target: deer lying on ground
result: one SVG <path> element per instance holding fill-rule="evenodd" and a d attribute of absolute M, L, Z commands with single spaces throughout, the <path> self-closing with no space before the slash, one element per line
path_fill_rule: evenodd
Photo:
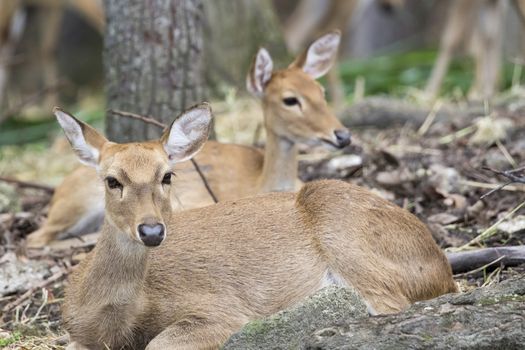
<path fill-rule="evenodd" d="M 210 186 L 220 201 L 245 197 L 260 193 L 276 191 L 295 191 L 297 182 L 298 154 L 297 143 L 324 144 L 340 149 L 350 144 L 350 134 L 328 108 L 321 85 L 314 81 L 329 70 L 335 61 L 340 40 L 340 32 L 331 32 L 314 41 L 288 68 L 274 71 L 271 57 L 265 49 L 260 49 L 255 58 L 247 78 L 247 89 L 262 101 L 267 138 L 264 156 L 257 148 L 209 141 L 196 159 L 204 171 Z M 28 239 L 29 246 L 36 247 L 44 245 L 56 238 L 59 233 L 75 234 L 93 232 L 103 219 L 103 188 L 99 183 L 95 171 L 88 167 L 81 167 L 69 175 L 57 189 L 51 203 L 48 219 L 44 226 L 30 235 Z M 174 182 L 178 184 L 172 194 L 173 207 L 183 209 L 201 207 L 214 203 L 189 161 L 176 165 Z"/>
<path fill-rule="evenodd" d="M 190 109 L 177 118 L 159 140 L 139 143 L 119 144 L 108 141 L 94 129 L 57 108 L 55 114 L 80 161 L 97 169 L 99 181 L 104 183 L 106 215 L 98 243 L 71 276 L 62 311 L 65 328 L 71 337 L 68 349 L 119 349 L 126 346 L 136 349 L 206 349 L 217 348 L 248 321 L 268 315 L 290 306 L 330 284 L 354 287 L 367 302 L 371 313 L 396 313 L 414 302 L 457 291 L 448 262 L 423 223 L 410 213 L 360 187 L 339 181 L 321 181 L 305 184 L 298 193 L 271 193 L 255 197 L 223 202 L 203 208 L 173 212 L 169 193 L 178 185 L 172 180 L 174 165 L 195 155 L 206 141 L 211 123 L 211 109 L 205 104 Z"/>

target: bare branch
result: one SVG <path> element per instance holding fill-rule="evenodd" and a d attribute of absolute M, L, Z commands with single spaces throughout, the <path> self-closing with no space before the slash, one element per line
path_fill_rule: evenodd
<path fill-rule="evenodd" d="M 50 194 L 53 194 L 55 189 L 53 187 L 46 185 L 33 182 L 19 180 L 12 178 L 1 176 L 0 177 L 0 181 L 4 181 L 3 182 L 15 184 L 17 186 L 21 187 L 37 189 L 42 190 Z"/>
<path fill-rule="evenodd" d="M 525 263 L 525 246 L 520 246 L 500 247 L 484 248 L 471 251 L 453 252 L 446 253 L 448 259 L 454 274 L 460 274 L 479 270 L 482 267 L 487 267 L 498 262 L 506 266 L 515 266 Z"/>
<path fill-rule="evenodd" d="M 487 170 L 493 173 L 504 177 L 510 180 L 503 184 L 481 196 L 480 199 L 482 199 L 488 196 L 497 191 L 498 191 L 507 186 L 514 183 L 520 183 L 525 184 L 525 176 L 518 176 L 514 174 L 525 170 L 525 166 L 519 168 L 508 170 L 502 171 L 490 168 L 491 167 L 484 167 L 481 169 Z"/>
<path fill-rule="evenodd" d="M 153 118 L 146 116 L 139 115 L 134 113 L 121 111 L 119 110 L 113 110 L 111 109 L 107 111 L 107 112 L 117 116 L 129 118 L 143 121 L 143 122 L 157 126 L 163 129 L 164 131 L 167 127 L 167 125 Z"/>

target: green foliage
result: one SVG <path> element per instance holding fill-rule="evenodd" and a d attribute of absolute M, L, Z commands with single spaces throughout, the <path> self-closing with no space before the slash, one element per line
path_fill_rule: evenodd
<path fill-rule="evenodd" d="M 0 348 L 2 348 L 12 344 L 20 340 L 22 336 L 20 332 L 14 331 L 16 332 L 11 333 L 8 337 L 2 338 L 0 338 Z"/>
<path fill-rule="evenodd" d="M 355 81 L 359 76 L 365 79 L 365 95 L 388 94 L 401 96 L 410 88 L 423 89 L 429 77 L 437 55 L 437 51 L 414 51 L 405 53 L 397 53 L 360 60 L 347 60 L 341 63 L 339 67 L 347 94 L 354 95 Z M 445 96 L 455 96 L 459 88 L 464 96 L 469 88 L 473 79 L 474 67 L 473 61 L 466 57 L 461 57 L 452 61 L 450 67 L 444 80 L 441 92 Z M 512 84 L 512 78 L 514 67 L 511 63 L 506 63 L 503 70 L 501 88 L 507 90 Z"/>
<path fill-rule="evenodd" d="M 0 130 L 0 146 L 20 144 L 45 140 L 59 132 L 59 126 L 52 114 L 43 118 L 29 120 L 24 118 L 16 117 L 11 118 L 2 124 Z M 98 108 L 94 110 L 84 110 L 78 112 L 74 111 L 75 115 L 81 119 L 99 128 L 102 126 L 104 112 Z"/>

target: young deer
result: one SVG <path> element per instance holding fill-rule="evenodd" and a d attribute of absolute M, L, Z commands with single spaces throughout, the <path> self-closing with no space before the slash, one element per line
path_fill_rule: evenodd
<path fill-rule="evenodd" d="M 159 140 L 139 143 L 119 144 L 108 141 L 94 129 L 59 109 L 55 109 L 56 116 L 73 148 L 82 162 L 97 169 L 99 181 L 104 182 L 106 215 L 98 243 L 72 274 L 63 305 L 63 321 L 72 341 L 67 349 L 119 349 L 123 347 L 138 349 L 215 349 L 248 321 L 268 315 L 290 306 L 330 284 L 355 287 L 366 300 L 372 313 L 387 313 L 401 310 L 413 302 L 457 291 L 448 262 L 423 224 L 411 214 L 362 188 L 339 181 L 323 181 L 308 183 L 297 193 L 272 193 L 185 211 L 173 212 L 169 193 L 177 186 L 171 181 L 174 164 L 188 159 L 198 152 L 207 138 L 211 120 L 211 109 L 204 104 L 190 109 L 177 118 Z"/>
<path fill-rule="evenodd" d="M 340 40 L 340 32 L 330 32 L 313 42 L 288 68 L 274 71 L 271 57 L 265 49 L 261 48 L 255 57 L 247 78 L 247 89 L 262 101 L 267 138 L 264 156 L 257 148 L 209 141 L 196 159 L 202 168 L 213 191 L 220 201 L 245 197 L 264 192 L 296 190 L 298 161 L 297 143 L 324 144 L 337 148 L 346 147 L 350 142 L 350 134 L 333 114 L 327 105 L 321 85 L 314 81 L 329 70 L 335 61 Z M 52 201 L 47 222 L 44 226 L 29 236 L 29 245 L 35 247 L 45 245 L 62 232 L 73 234 L 84 233 L 100 224 L 103 216 L 103 188 L 97 180 L 94 169 L 83 167 L 70 174 L 57 189 Z M 177 174 L 173 181 L 178 185 L 172 193 L 174 207 L 187 209 L 209 205 L 213 202 L 190 162 L 183 162 L 174 169 Z"/>

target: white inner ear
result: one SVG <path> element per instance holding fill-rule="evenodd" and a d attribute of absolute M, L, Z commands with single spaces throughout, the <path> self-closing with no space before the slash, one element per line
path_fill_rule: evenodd
<path fill-rule="evenodd" d="M 77 156 L 82 163 L 89 166 L 96 167 L 98 166 L 99 156 L 99 151 L 94 147 L 88 144 L 83 134 L 81 126 L 79 125 L 77 121 L 66 113 L 58 110 L 54 112 L 56 117 L 72 147 Z"/>
<path fill-rule="evenodd" d="M 196 108 L 187 112 L 178 118 L 172 125 L 167 139 L 163 146 L 172 163 L 182 162 L 191 158 L 202 148 L 208 137 L 211 120 L 211 110 L 204 108 Z"/>
<path fill-rule="evenodd" d="M 271 77 L 273 69 L 273 62 L 269 53 L 266 49 L 260 48 L 257 54 L 255 61 L 254 66 L 247 78 L 247 88 L 249 92 L 258 97 L 261 97 L 264 91 L 264 89 Z"/>
<path fill-rule="evenodd" d="M 303 71 L 316 79 L 326 74 L 331 68 L 337 57 L 337 53 L 340 42 L 340 35 L 336 33 L 329 33 L 316 40 L 315 42 L 311 44 L 307 52 L 306 61 L 303 66 Z"/>

